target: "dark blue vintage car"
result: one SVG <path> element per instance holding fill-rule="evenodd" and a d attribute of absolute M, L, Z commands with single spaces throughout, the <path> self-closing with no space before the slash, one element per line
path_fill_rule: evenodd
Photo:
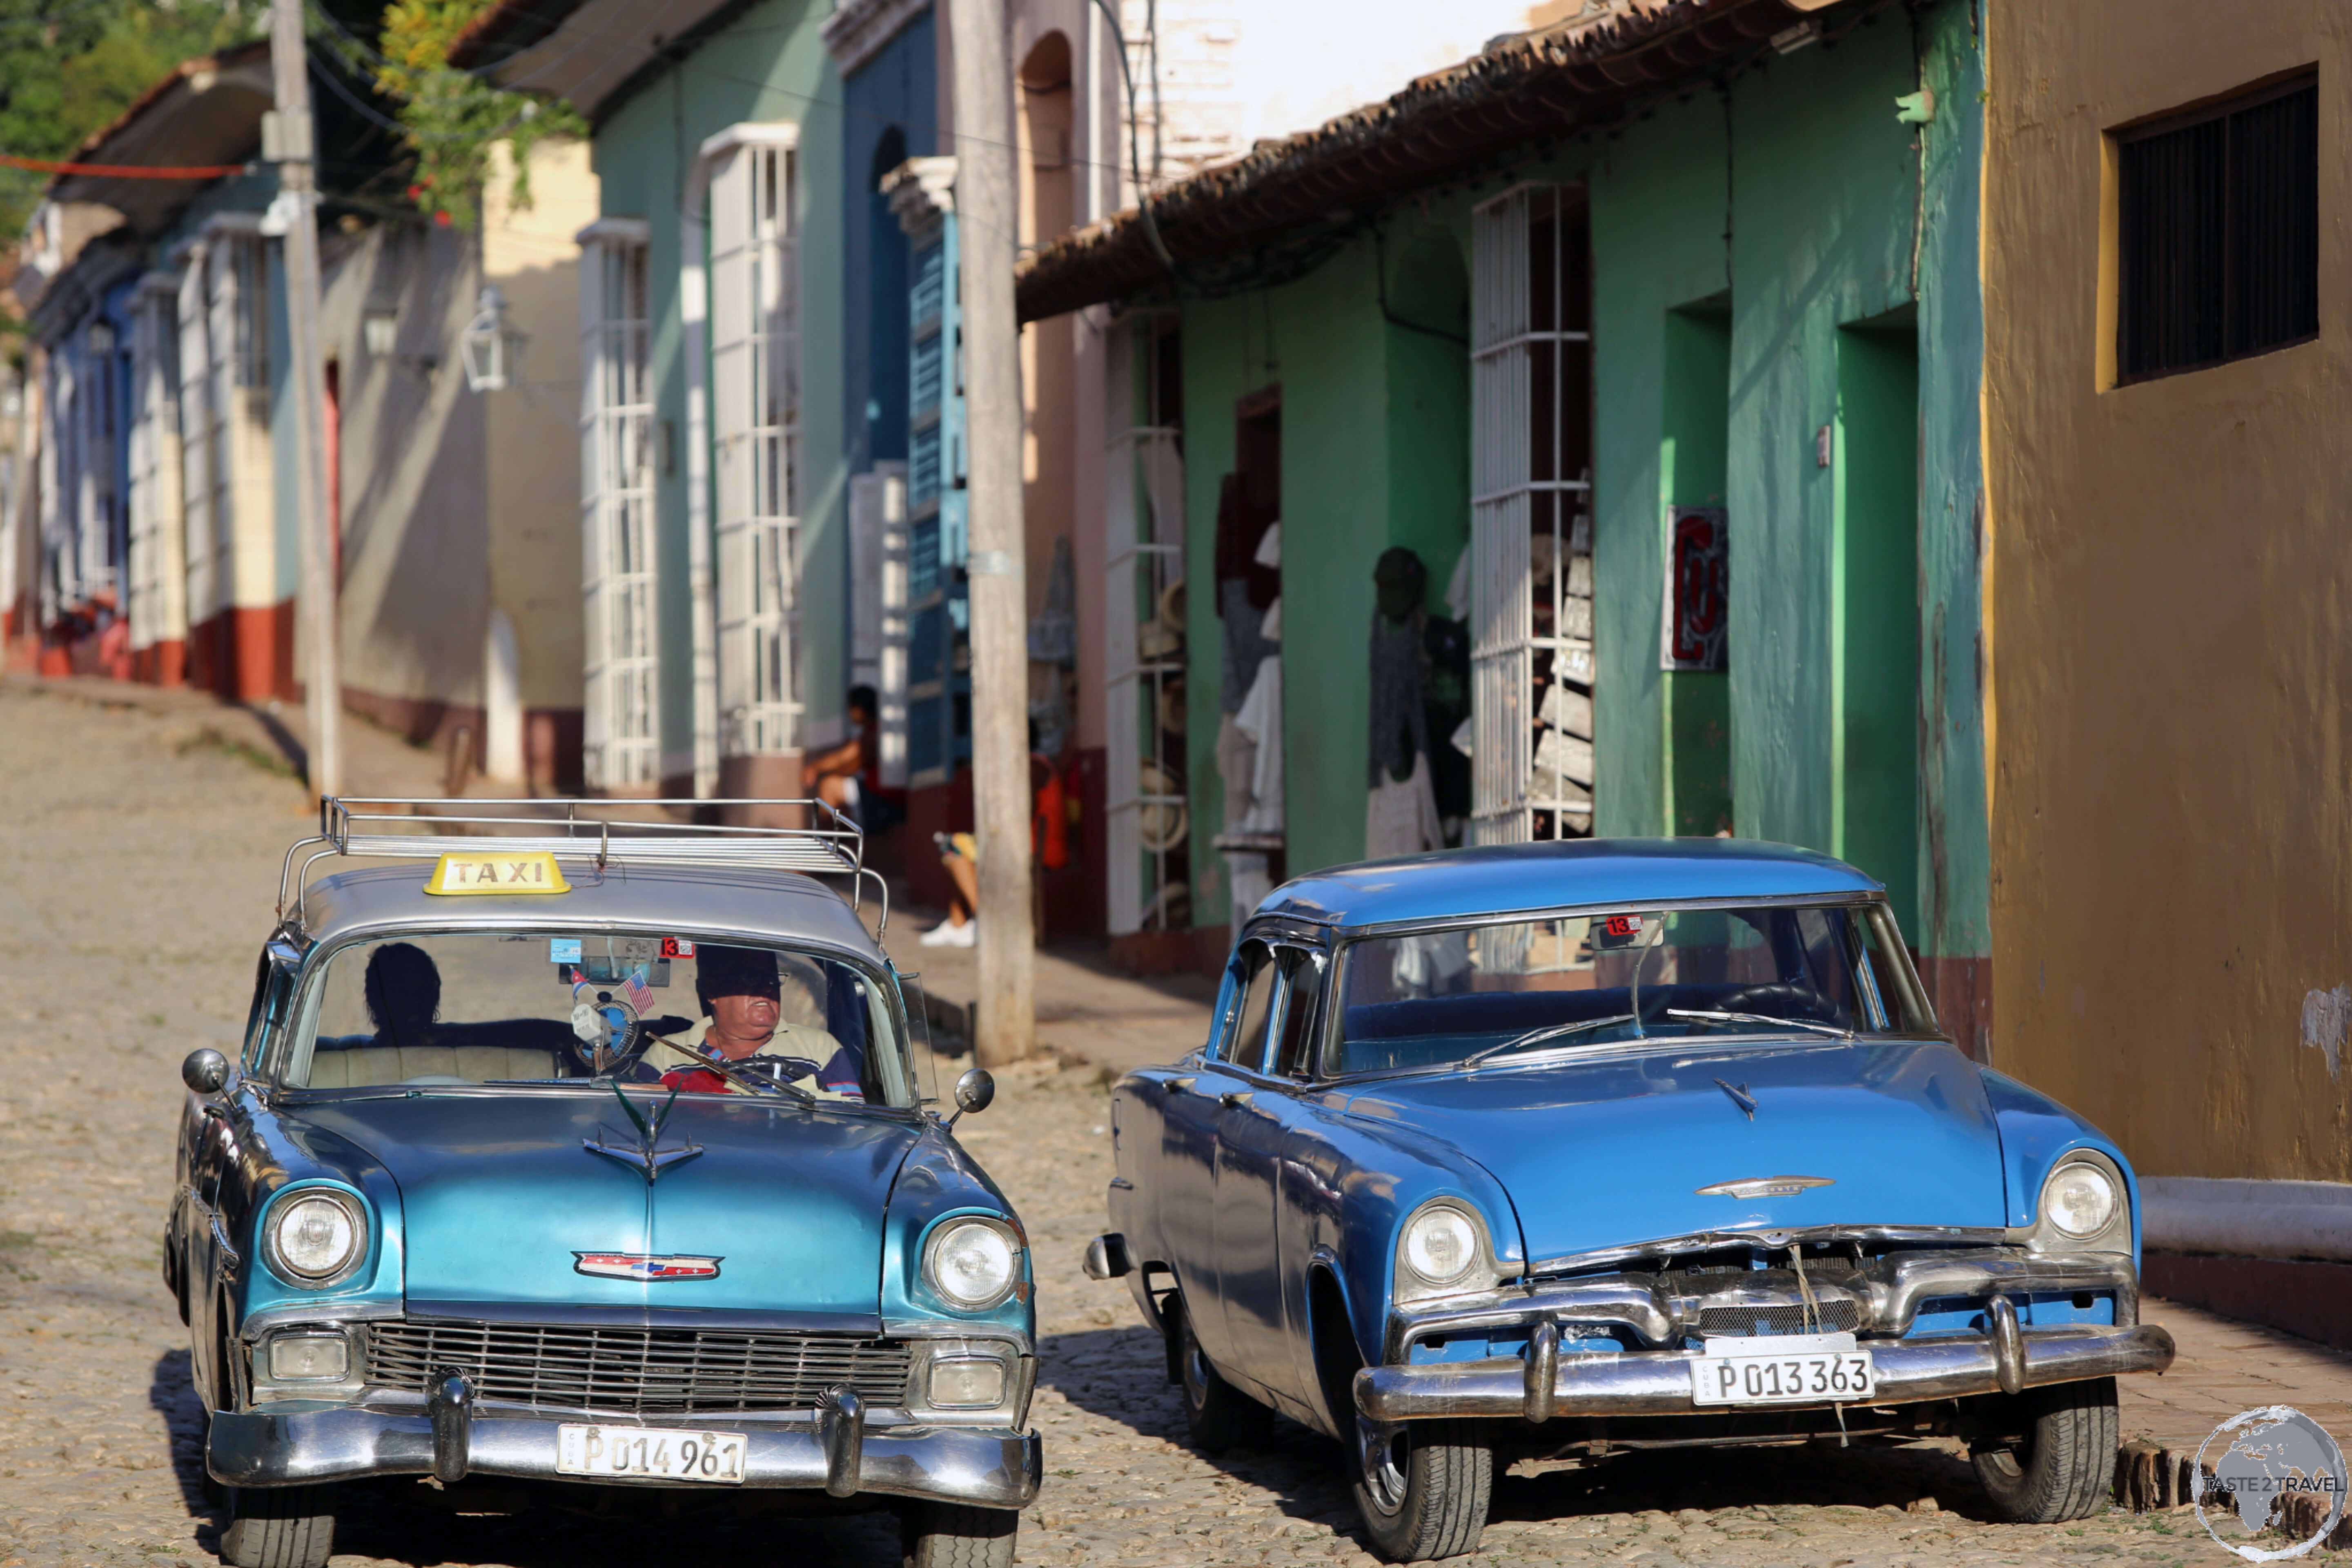
<path fill-rule="evenodd" d="M 2078 1519 L 2104 1505 L 2117 1445 L 2115 1375 L 2169 1365 L 2169 1335 L 2138 1321 L 2136 1189 L 2122 1152 L 2088 1123 L 2019 1082 L 1974 1063 L 1939 1032 L 1879 885 L 1835 859 L 1777 845 L 1701 839 L 1588 841 L 1472 849 L 1319 872 L 1276 889 L 1240 933 L 1204 1049 L 1116 1086 L 1110 1231 L 1088 1248 L 1089 1273 L 1125 1279 L 1166 1342 L 1197 1444 L 1213 1452 L 1255 1440 L 1276 1411 L 1344 1443 L 1360 1511 L 1377 1549 L 1400 1561 L 1467 1552 L 1484 1529 L 1493 1470 L 1523 1457 L 1597 1458 L 1645 1445 L 1958 1435 L 1998 1511 L 2018 1521 Z"/>
<path fill-rule="evenodd" d="M 761 1488 L 766 1508 L 899 1510 L 912 1563 L 1004 1565 L 1042 1472 L 1038 1436 L 1024 1429 L 1034 1370 L 1034 1315 L 1025 1237 L 1012 1206 L 929 1107 L 927 1051 L 911 1041 L 908 991 L 848 903 L 814 877 L 868 878 L 854 826 L 783 831 L 594 823 L 582 802 L 566 821 L 484 816 L 527 804 L 328 802 L 320 837 L 294 847 L 240 1055 L 193 1054 L 163 1271 L 191 1331 L 194 1379 L 209 1412 L 206 1468 L 227 1490 L 222 1555 L 241 1568 L 317 1568 L 330 1554 L 339 1485 L 496 1482 L 505 1493 L 608 1512 L 727 1499 Z M 976 1070 L 957 1086 L 961 1110 L 982 1109 L 992 1090 Z M 314 861 L 390 860 L 305 884 Z"/>

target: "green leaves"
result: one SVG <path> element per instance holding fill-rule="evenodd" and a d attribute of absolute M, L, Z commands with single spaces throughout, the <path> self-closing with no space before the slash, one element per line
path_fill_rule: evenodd
<path fill-rule="evenodd" d="M 254 37 L 268 20 L 265 8 L 221 5 L 213 0 L 182 0 L 169 7 L 136 0 L 0 0 L 0 151 L 34 159 L 67 159 L 92 133 L 110 124 L 142 94 L 181 63 Z M 49 176 L 26 171 L 0 170 L 0 236 L 19 236 Z"/>
<path fill-rule="evenodd" d="M 513 205 L 519 209 L 530 207 L 529 163 L 533 147 L 549 136 L 586 136 L 589 129 L 583 118 L 567 103 L 508 90 L 449 63 L 450 51 L 473 23 L 491 7 L 491 0 L 393 0 L 384 12 L 375 79 L 379 89 L 401 101 L 400 118 L 419 163 L 410 198 L 441 223 L 469 228 L 475 220 L 480 193 L 491 174 L 491 149 L 500 141 L 509 143 L 511 155 Z"/>

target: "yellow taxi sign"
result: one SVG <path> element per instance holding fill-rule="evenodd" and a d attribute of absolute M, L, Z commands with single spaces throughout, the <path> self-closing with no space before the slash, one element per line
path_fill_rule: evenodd
<path fill-rule="evenodd" d="M 425 887 L 425 893 L 446 895 L 511 895 L 562 894 L 571 890 L 552 854 L 546 852 L 492 852 L 452 851 L 442 854 Z"/>

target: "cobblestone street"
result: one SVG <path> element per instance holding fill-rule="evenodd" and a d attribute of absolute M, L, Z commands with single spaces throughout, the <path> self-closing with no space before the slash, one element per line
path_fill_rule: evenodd
<path fill-rule="evenodd" d="M 0 1565 L 209 1563 L 215 1532 L 203 1485 L 184 1337 L 158 1274 L 181 1057 L 197 1045 L 233 1047 L 271 908 L 281 851 L 306 826 L 300 785 L 183 721 L 0 689 L 0 966 L 21 1020 L 0 1045 L 12 1092 L 0 1128 Z M 1022 1208 L 1040 1270 L 1044 1366 L 1034 1417 L 1046 1436 L 1047 1484 L 1023 1532 L 1023 1562 L 1144 1564 L 1367 1563 L 1331 1446 L 1286 1423 L 1270 1451 L 1209 1462 L 1182 1446 L 1178 1402 L 1122 1285 L 1085 1281 L 1076 1259 L 1098 1223 L 1109 1162 L 1103 1069 L 1036 1066 L 1003 1075 L 996 1108 L 963 1124 L 967 1140 Z M 1478 1562 L 1773 1564 L 2227 1563 L 2188 1513 L 2107 1516 L 2051 1529 L 1992 1525 L 1962 1458 L 1942 1447 L 1893 1451 L 1810 1447 L 1643 1458 L 1502 1479 Z M 881 1515 L 815 1520 L 704 1515 L 593 1520 L 548 1510 L 505 1513 L 501 1498 L 405 1482 L 349 1492 L 336 1563 L 567 1565 L 603 1563 L 895 1564 L 896 1529 Z M 2221 1414 L 2287 1398 L 2346 1435 L 2352 1373 L 2343 1357 L 2152 1302 L 2149 1316 L 2179 1326 L 2184 1358 L 2155 1398 L 2126 1393 L 2124 1429 L 2194 1444 Z"/>

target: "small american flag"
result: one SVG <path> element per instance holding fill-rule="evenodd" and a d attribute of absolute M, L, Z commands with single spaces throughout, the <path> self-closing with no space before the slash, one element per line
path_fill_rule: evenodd
<path fill-rule="evenodd" d="M 650 988 L 646 984 L 642 969 L 632 969 L 624 977 L 620 988 L 637 1015 L 643 1016 L 652 1011 L 654 1001 Z"/>

